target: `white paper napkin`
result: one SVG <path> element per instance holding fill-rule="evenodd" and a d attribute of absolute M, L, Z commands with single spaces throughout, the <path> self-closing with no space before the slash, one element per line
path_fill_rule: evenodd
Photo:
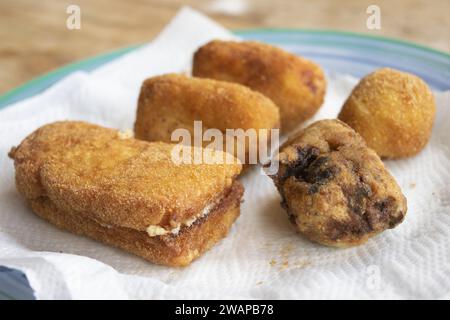
<path fill-rule="evenodd" d="M 359 247 L 348 249 L 334 249 L 314 244 L 295 234 L 279 204 L 280 199 L 271 181 L 256 168 L 242 178 L 246 191 L 241 215 L 226 238 L 187 268 L 172 268 L 154 265 L 123 251 L 60 230 L 34 215 L 15 189 L 13 163 L 7 156 L 8 150 L 41 125 L 62 119 L 83 120 L 120 129 L 132 128 L 135 115 L 136 101 L 141 82 L 147 77 L 163 73 L 188 71 L 192 54 L 198 46 L 214 38 L 230 39 L 234 37 L 226 30 L 193 10 L 184 8 L 154 41 L 90 73 L 79 72 L 72 74 L 41 94 L 8 107 L 0 112 L 0 265 L 24 270 L 38 299 L 67 299 L 136 298 L 140 299 L 263 298 L 450 298 L 450 193 L 449 189 L 450 169 L 450 137 L 448 133 L 450 92 L 436 93 L 438 108 L 432 139 L 423 152 L 410 159 L 386 162 L 388 167 L 396 178 L 408 199 L 409 210 L 406 220 L 394 230 L 387 231 Z M 344 100 L 357 80 L 346 75 L 330 75 L 326 102 L 314 119 L 335 117 Z"/>

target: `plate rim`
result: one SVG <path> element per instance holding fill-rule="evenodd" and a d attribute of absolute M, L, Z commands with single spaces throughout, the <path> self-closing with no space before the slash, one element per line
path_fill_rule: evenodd
<path fill-rule="evenodd" d="M 357 32 L 342 30 L 303 28 L 247 28 L 245 29 L 233 29 L 232 32 L 237 34 L 254 33 L 294 33 L 313 34 L 328 35 L 333 36 L 333 35 L 353 37 L 354 38 L 374 40 L 379 42 L 390 43 L 404 46 L 439 55 L 446 59 L 450 59 L 450 53 L 443 50 L 420 44 L 415 42 L 394 37 Z"/>
<path fill-rule="evenodd" d="M 30 98 L 48 88 L 53 84 L 68 74 L 81 69 L 87 69 L 98 66 L 103 62 L 105 63 L 109 61 L 117 58 L 146 44 L 144 43 L 139 43 L 116 49 L 103 53 L 84 58 L 51 70 L 33 78 L 14 88 L 7 91 L 0 95 L 0 110 L 23 99 Z M 309 34 L 327 36 L 344 36 L 375 41 L 382 43 L 390 43 L 437 55 L 450 61 L 450 53 L 410 41 L 388 36 L 374 35 L 363 33 L 341 30 L 299 28 L 248 28 L 244 29 L 235 29 L 231 30 L 234 34 L 239 35 L 263 33 L 292 33 Z M 32 93 L 26 96 L 24 94 L 32 90 Z M 42 85 L 51 81 L 49 85 Z"/>

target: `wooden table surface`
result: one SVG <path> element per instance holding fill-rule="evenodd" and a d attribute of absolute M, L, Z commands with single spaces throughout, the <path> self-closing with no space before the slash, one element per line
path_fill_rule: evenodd
<path fill-rule="evenodd" d="M 208 15 L 228 28 L 235 29 L 269 27 L 328 29 L 343 30 L 396 37 L 450 52 L 450 0 L 444 0 L 320 0 L 229 0 L 204 0 L 190 1 L 168 0 L 129 0 L 125 1 L 101 0 L 92 1 L 84 0 L 67 1 L 63 0 L 0 0 L 0 94 L 5 92 L 40 74 L 74 61 L 121 47 L 151 40 L 183 5 L 188 5 Z M 66 9 L 69 4 L 77 4 L 81 10 L 81 30 L 69 30 L 66 26 L 67 13 Z M 367 7 L 373 3 L 381 8 L 381 30 L 368 30 L 366 26 Z M 224 3 L 233 10 L 219 9 Z"/>

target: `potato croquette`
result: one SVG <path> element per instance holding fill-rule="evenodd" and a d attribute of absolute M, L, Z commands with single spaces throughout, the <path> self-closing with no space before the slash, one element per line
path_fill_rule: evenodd
<path fill-rule="evenodd" d="M 423 149 L 430 138 L 436 110 L 434 97 L 430 89 L 424 81 L 415 75 L 387 68 L 382 68 L 364 77 L 355 88 L 345 103 L 339 115 L 339 119 L 345 122 L 358 132 L 366 141 L 369 147 L 375 150 L 381 158 L 401 158 L 415 155 Z"/>
<path fill-rule="evenodd" d="M 220 130 L 221 134 L 225 134 L 227 129 L 269 129 L 279 128 L 279 109 L 269 98 L 242 85 L 209 79 L 193 78 L 176 74 L 168 74 L 147 79 L 142 85 L 139 98 L 135 126 L 135 137 L 141 140 L 171 142 L 171 136 L 175 129 L 188 129 L 192 137 L 194 136 L 194 120 L 202 121 L 202 131 L 211 128 Z M 245 145 L 245 157 L 247 158 L 250 145 L 249 141 Z M 242 163 L 247 163 L 245 159 L 240 158 Z M 235 147 L 235 157 L 238 150 Z M 258 147 L 256 138 L 254 142 Z"/>
<path fill-rule="evenodd" d="M 279 159 L 280 170 L 272 178 L 283 199 L 282 205 L 286 210 L 291 221 L 299 232 L 311 240 L 325 245 L 337 247 L 348 247 L 362 244 L 371 237 L 389 228 L 393 228 L 403 220 L 407 210 L 406 200 L 396 182 L 386 169 L 377 154 L 367 146 L 362 138 L 351 128 L 339 120 L 322 120 L 314 123 L 289 140 L 280 148 Z"/>
<path fill-rule="evenodd" d="M 172 266 L 186 266 L 225 236 L 239 214 L 243 187 L 235 179 L 241 169 L 241 164 L 212 165 L 200 164 L 173 164 L 171 156 L 173 145 L 160 142 L 150 143 L 125 137 L 118 131 L 82 122 L 67 121 L 45 125 L 28 136 L 21 144 L 10 151 L 9 156 L 14 159 L 17 189 L 26 199 L 35 213 L 58 227 L 123 249 L 154 263 Z"/>
<path fill-rule="evenodd" d="M 214 40 L 197 49 L 193 59 L 193 76 L 208 78 L 240 83 L 262 93 L 268 97 L 280 108 L 281 128 L 282 132 L 288 132 L 315 114 L 323 102 L 326 88 L 326 81 L 323 72 L 319 66 L 312 62 L 273 46 L 253 41 L 236 42 Z"/>

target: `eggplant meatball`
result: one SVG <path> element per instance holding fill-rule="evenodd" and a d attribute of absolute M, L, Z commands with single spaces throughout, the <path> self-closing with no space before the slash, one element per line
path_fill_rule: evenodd
<path fill-rule="evenodd" d="M 367 147 L 363 139 L 351 128 L 339 120 L 324 120 L 316 122 L 285 143 L 281 148 L 278 156 L 280 166 L 277 174 L 272 177 L 283 199 L 282 203 L 297 230 L 311 240 L 325 245 L 337 247 L 348 247 L 362 244 L 371 237 L 389 228 L 393 228 L 403 220 L 407 210 L 406 199 L 397 183 L 385 168 L 381 160 L 373 150 Z"/>

